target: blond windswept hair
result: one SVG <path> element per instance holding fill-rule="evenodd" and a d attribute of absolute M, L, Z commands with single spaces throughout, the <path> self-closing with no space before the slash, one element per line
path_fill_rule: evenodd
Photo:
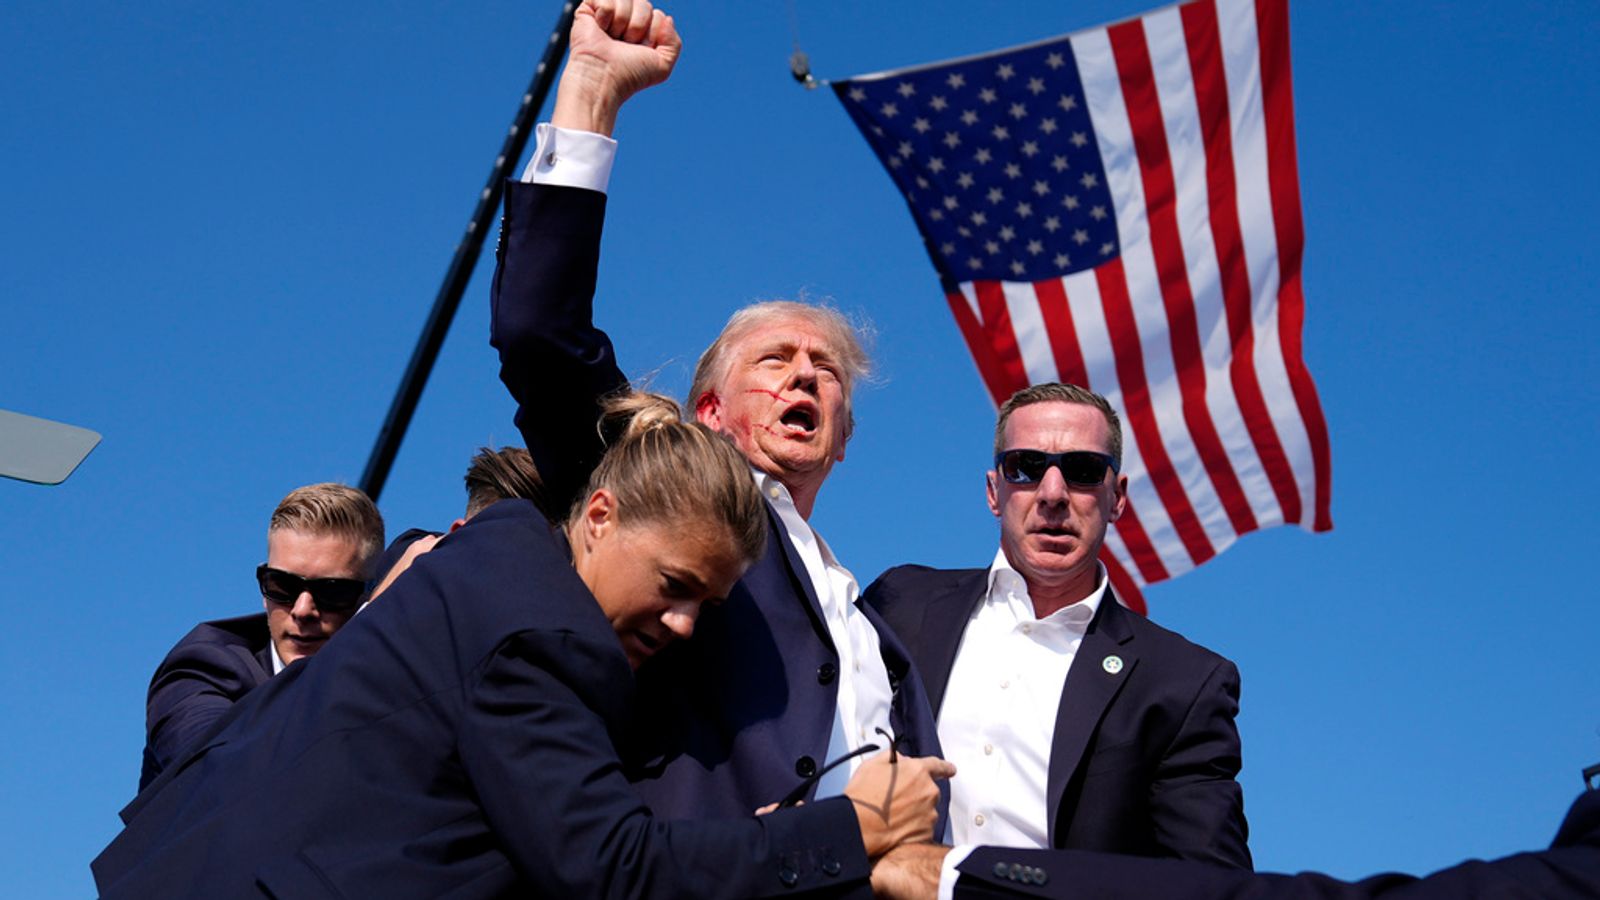
<path fill-rule="evenodd" d="M 319 483 L 297 488 L 284 497 L 273 513 L 269 527 L 269 534 L 286 529 L 314 535 L 336 535 L 348 537 L 357 542 L 364 568 L 378 556 L 384 546 L 384 523 L 376 507 L 367 495 L 358 489 L 340 483 Z"/>

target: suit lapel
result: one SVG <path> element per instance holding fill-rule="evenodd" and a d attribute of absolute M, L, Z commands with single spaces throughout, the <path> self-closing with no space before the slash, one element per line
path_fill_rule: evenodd
<path fill-rule="evenodd" d="M 786 564 L 788 578 L 805 600 L 816 630 L 826 645 L 837 653 L 809 572 L 790 538 L 784 522 L 772 505 L 768 502 L 769 528 L 769 540 L 781 546 L 781 552 L 774 555 Z"/>
<path fill-rule="evenodd" d="M 1069 672 L 1058 709 L 1047 780 L 1047 802 L 1051 846 L 1055 846 L 1058 812 L 1068 782 L 1081 763 L 1088 743 L 1111 703 L 1131 676 L 1139 657 L 1132 645 L 1133 634 L 1122 608 L 1108 586 L 1098 611 L 1077 651 Z M 1107 662 L 1113 656 L 1120 660 L 1120 665 Z"/>
<path fill-rule="evenodd" d="M 983 602 L 987 585 L 988 569 L 976 569 L 966 573 L 924 604 L 920 640 L 923 648 L 918 663 L 927 662 L 926 668 L 921 673 L 932 710 L 937 718 L 950 674 L 965 630 L 976 607 Z"/>

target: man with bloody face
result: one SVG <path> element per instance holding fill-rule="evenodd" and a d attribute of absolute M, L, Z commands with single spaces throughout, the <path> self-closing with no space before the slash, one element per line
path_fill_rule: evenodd
<path fill-rule="evenodd" d="M 931 712 L 905 651 L 872 612 L 857 605 L 858 583 L 808 521 L 832 467 L 843 459 L 851 429 L 850 392 L 868 364 L 849 321 L 830 309 L 801 303 L 769 302 L 740 309 L 700 360 L 688 400 L 700 421 L 729 437 L 745 457 L 767 504 L 773 539 L 721 606 L 703 610 L 694 635 L 639 670 L 639 715 L 623 753 L 640 791 L 656 812 L 669 816 L 739 815 L 795 792 L 806 798 L 837 795 L 863 755 L 828 770 L 827 763 L 896 739 L 902 752 L 937 755 Z M 579 8 L 551 123 L 540 125 L 535 152 L 522 180 L 509 184 L 493 294 L 492 342 L 500 353 L 502 379 L 519 404 L 516 421 L 545 483 L 553 510 L 574 500 L 606 445 L 596 426 L 600 398 L 627 385 L 606 335 L 593 325 L 593 299 L 617 111 L 629 95 L 668 78 L 682 47 L 671 19 L 644 0 L 590 0 Z"/>

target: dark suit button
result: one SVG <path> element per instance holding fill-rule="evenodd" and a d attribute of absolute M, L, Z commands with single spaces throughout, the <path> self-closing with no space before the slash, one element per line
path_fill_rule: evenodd
<path fill-rule="evenodd" d="M 1033 872 L 1033 882 L 1037 885 L 1043 886 L 1048 880 L 1047 873 L 1041 868 L 1035 868 Z"/>
<path fill-rule="evenodd" d="M 833 683 L 837 676 L 837 666 L 832 662 L 825 662 L 818 667 L 817 672 L 817 679 L 820 685 L 827 685 Z"/>
<path fill-rule="evenodd" d="M 1019 863 L 1010 864 L 1008 876 L 1010 880 L 1017 881 L 1022 880 L 1023 872 L 1023 866 Z"/>
<path fill-rule="evenodd" d="M 799 877 L 795 869 L 788 866 L 783 866 L 779 871 L 778 876 L 781 883 L 786 887 L 793 887 L 798 883 Z"/>
<path fill-rule="evenodd" d="M 999 878 L 1006 878 L 1008 875 L 1009 867 L 1004 862 L 998 862 L 994 864 L 993 871 L 995 876 Z"/>
<path fill-rule="evenodd" d="M 821 869 L 824 874 L 831 877 L 836 876 L 841 872 L 842 866 L 838 861 L 830 856 L 824 859 L 821 864 Z"/>
<path fill-rule="evenodd" d="M 815 760 L 809 756 L 802 756 L 796 762 L 795 767 L 795 771 L 798 776 L 802 778 L 809 778 L 815 774 L 817 770 L 817 766 Z"/>

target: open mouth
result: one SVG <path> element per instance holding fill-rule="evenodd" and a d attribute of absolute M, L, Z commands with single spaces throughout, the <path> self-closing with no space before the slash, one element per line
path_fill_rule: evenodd
<path fill-rule="evenodd" d="M 781 424 L 793 430 L 808 434 L 814 433 L 817 426 L 817 415 L 816 410 L 806 405 L 797 404 L 784 412 L 780 419 Z"/>

